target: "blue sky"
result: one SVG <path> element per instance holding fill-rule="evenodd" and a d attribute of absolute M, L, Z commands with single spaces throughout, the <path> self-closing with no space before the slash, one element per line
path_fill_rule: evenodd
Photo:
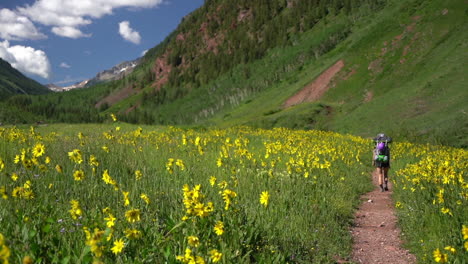
<path fill-rule="evenodd" d="M 177 27 L 183 17 L 203 5 L 204 0 L 0 0 L 0 57 L 7 61 L 27 76 L 34 79 L 43 84 L 52 83 L 64 86 L 94 77 L 98 72 L 108 69 L 124 61 L 132 60 L 142 56 L 143 52 L 155 46 L 159 43 Z"/>

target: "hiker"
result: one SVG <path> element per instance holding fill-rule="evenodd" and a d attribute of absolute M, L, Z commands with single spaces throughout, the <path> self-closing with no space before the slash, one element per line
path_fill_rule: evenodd
<path fill-rule="evenodd" d="M 379 186 L 380 186 L 382 192 L 388 191 L 388 171 L 390 167 L 390 149 L 388 144 L 392 142 L 392 138 L 387 136 L 381 132 L 373 139 L 376 145 L 373 151 L 373 166 L 375 166 L 377 170 Z"/>

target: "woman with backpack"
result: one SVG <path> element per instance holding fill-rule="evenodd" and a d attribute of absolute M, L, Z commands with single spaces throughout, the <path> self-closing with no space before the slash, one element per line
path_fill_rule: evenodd
<path fill-rule="evenodd" d="M 390 167 L 390 149 L 388 144 L 392 142 L 391 138 L 386 136 L 386 135 L 382 133 L 378 134 L 376 138 L 374 138 L 374 142 L 376 143 L 376 147 L 373 151 L 373 166 L 377 167 L 378 182 L 382 192 L 388 191 L 388 171 Z"/>

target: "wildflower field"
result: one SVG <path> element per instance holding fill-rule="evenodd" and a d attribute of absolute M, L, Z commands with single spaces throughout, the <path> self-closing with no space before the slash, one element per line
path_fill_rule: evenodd
<path fill-rule="evenodd" d="M 370 177 L 372 141 L 354 136 L 320 131 L 299 131 L 284 129 L 263 130 L 244 127 L 225 129 L 185 129 L 170 127 L 138 127 L 116 122 L 112 125 L 69 125 L 22 129 L 12 127 L 0 129 L 0 263 L 332 263 L 349 257 L 352 241 L 349 231 L 354 211 L 360 202 L 359 196 L 373 189 Z M 392 150 L 393 165 L 391 175 L 394 185 L 394 198 L 408 246 L 423 263 L 439 262 L 466 263 L 468 246 L 468 187 L 466 177 L 468 154 L 465 150 L 432 146 L 418 146 L 408 143 L 394 143 Z"/>

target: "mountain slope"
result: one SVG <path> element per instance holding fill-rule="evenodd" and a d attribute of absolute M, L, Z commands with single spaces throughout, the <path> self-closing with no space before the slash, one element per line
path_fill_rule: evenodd
<path fill-rule="evenodd" d="M 467 147 L 468 123 L 466 104 L 467 92 L 466 86 L 467 36 L 466 7 L 464 0 L 446 1 L 439 0 L 335 1 L 246 1 L 209 0 L 202 7 L 186 17 L 177 29 L 161 43 L 149 51 L 132 73 L 121 80 L 98 85 L 72 94 L 63 93 L 62 97 L 52 96 L 41 96 L 22 109 L 39 113 L 51 121 L 80 122 L 103 120 L 112 112 L 122 121 L 137 123 L 201 126 L 223 126 L 246 125 L 269 128 L 279 126 L 303 129 L 322 129 L 371 136 L 379 132 L 391 133 L 396 140 L 409 140 L 438 143 Z M 49 105 L 65 111 L 59 115 L 47 110 Z"/>
<path fill-rule="evenodd" d="M 15 69 L 7 62 L 0 58 L 0 101 L 12 95 L 17 94 L 44 94 L 49 92 L 47 88 L 33 80 L 28 78 L 21 73 Z"/>

